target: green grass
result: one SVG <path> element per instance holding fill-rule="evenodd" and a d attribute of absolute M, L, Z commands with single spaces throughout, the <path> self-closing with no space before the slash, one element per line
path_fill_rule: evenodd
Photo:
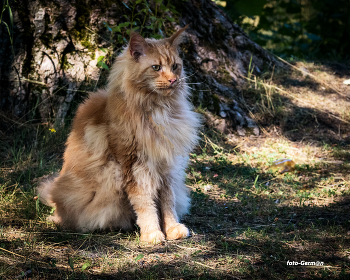
<path fill-rule="evenodd" d="M 0 134 L 0 154 L 1 158 L 0 173 L 0 279 L 13 279 L 26 273 L 32 279 L 301 279 L 350 279 L 350 273 L 350 208 L 350 143 L 344 138 L 339 138 L 337 129 L 328 122 L 316 122 L 316 118 L 326 120 L 321 111 L 316 111 L 301 125 L 289 112 L 288 106 L 294 106 L 302 116 L 310 116 L 305 112 L 311 109 L 299 107 L 291 100 L 279 111 L 265 111 L 252 101 L 254 90 L 261 94 L 260 90 L 249 87 L 243 91 L 247 104 L 252 109 L 252 113 L 270 123 L 261 126 L 267 132 L 259 137 L 239 137 L 233 140 L 205 125 L 199 145 L 191 155 L 186 182 L 191 189 L 192 207 L 184 222 L 191 230 L 191 238 L 178 241 L 168 241 L 153 246 L 140 242 L 138 231 L 129 232 L 107 231 L 82 234 L 63 230 L 46 220 L 52 209 L 35 200 L 34 190 L 40 178 L 60 170 L 65 141 L 69 130 L 69 125 L 52 133 L 47 126 L 13 126 L 8 132 Z M 269 170 L 273 160 L 289 158 L 296 162 L 295 171 L 282 174 Z M 287 261 L 325 262 L 323 266 L 288 266 Z M 276 109 L 282 97 L 275 96 L 271 103 Z M 321 91 L 315 91 L 313 97 L 317 101 Z M 343 128 L 340 134 L 347 134 Z"/>

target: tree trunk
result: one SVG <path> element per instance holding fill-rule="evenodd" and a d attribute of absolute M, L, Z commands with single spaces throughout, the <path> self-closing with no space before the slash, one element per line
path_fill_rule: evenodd
<path fill-rule="evenodd" d="M 69 112 L 74 110 L 77 102 L 87 95 L 86 92 L 95 90 L 97 86 L 104 86 L 99 76 L 105 77 L 109 71 L 97 68 L 98 58 L 105 55 L 104 47 L 114 53 L 106 63 L 110 64 L 115 55 L 122 48 L 120 43 L 110 44 L 113 39 L 104 22 L 112 26 L 124 22 L 131 12 L 129 8 L 133 1 L 111 1 L 77 0 L 73 1 L 63 0 L 17 0 L 12 6 L 14 18 L 14 42 L 15 58 L 11 54 L 11 45 L 5 25 L 0 26 L 0 79 L 1 83 L 0 94 L 2 118 L 6 115 L 16 119 L 53 123 L 57 126 L 61 125 Z M 176 24 L 167 22 L 163 25 L 168 36 L 176 29 L 187 24 L 191 24 L 187 31 L 187 38 L 182 46 L 183 57 L 189 80 L 193 89 L 193 103 L 207 108 L 222 117 L 218 119 L 208 112 L 208 121 L 213 123 L 221 132 L 229 133 L 236 129 L 239 134 L 245 134 L 244 127 L 252 127 L 255 134 L 258 134 L 258 128 L 236 101 L 239 100 L 239 88 L 245 81 L 243 77 L 247 75 L 251 59 L 251 69 L 257 74 L 280 63 L 254 42 L 218 7 L 210 0 L 190 0 L 185 2 L 172 0 L 179 15 L 166 11 L 166 15 L 176 18 Z M 150 7 L 155 5 L 151 0 Z"/>

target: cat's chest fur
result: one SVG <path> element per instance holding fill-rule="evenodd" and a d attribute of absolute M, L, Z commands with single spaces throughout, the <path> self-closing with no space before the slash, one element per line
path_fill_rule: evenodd
<path fill-rule="evenodd" d="M 180 104 L 177 111 L 170 108 L 162 109 L 155 109 L 151 111 L 145 116 L 145 120 L 140 137 L 138 137 L 143 150 L 143 154 L 146 156 L 148 161 L 171 164 L 174 160 L 176 156 L 182 155 L 185 156 L 188 152 L 192 145 L 193 139 L 196 139 L 194 127 L 193 128 L 194 123 L 191 124 L 191 119 L 195 118 L 195 113 L 187 109 L 185 104 Z"/>

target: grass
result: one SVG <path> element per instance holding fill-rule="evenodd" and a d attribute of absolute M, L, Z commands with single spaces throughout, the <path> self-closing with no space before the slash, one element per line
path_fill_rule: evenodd
<path fill-rule="evenodd" d="M 350 279 L 350 220 L 349 216 L 350 200 L 350 129 L 349 100 L 342 95 L 350 91 L 341 84 L 347 78 L 342 65 L 298 63 L 294 66 L 305 68 L 319 78 L 337 88 L 341 94 L 296 70 L 264 75 L 260 78 L 249 77 L 253 80 L 242 89 L 242 103 L 260 125 L 262 135 L 242 137 L 223 135 L 208 126 L 204 128 L 200 144 L 190 156 L 190 164 L 187 174 L 187 184 L 191 189 L 192 203 L 191 212 L 183 220 L 193 233 L 190 238 L 178 241 L 168 241 L 154 246 L 139 242 L 139 231 L 128 232 L 108 231 L 83 234 L 62 230 L 45 219 L 52 210 L 35 200 L 34 188 L 40 178 L 58 171 L 62 164 L 62 155 L 69 125 L 53 132 L 46 125 L 30 125 L 20 126 L 7 123 L 8 128 L 0 133 L 0 174 L 0 279 L 22 278 L 41 279 L 297 279 Z M 269 169 L 273 161 L 283 158 L 292 159 L 296 164 L 295 171 L 281 174 Z M 323 262 L 323 266 L 309 265 L 287 265 L 287 261 Z"/>

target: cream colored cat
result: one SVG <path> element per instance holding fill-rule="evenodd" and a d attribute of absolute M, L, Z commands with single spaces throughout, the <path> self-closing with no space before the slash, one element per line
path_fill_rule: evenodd
<path fill-rule="evenodd" d="M 190 201 L 187 188 L 184 183 L 184 170 L 187 164 L 187 156 L 197 141 L 197 129 L 200 123 L 198 114 L 194 113 L 188 100 L 189 94 L 182 62 L 177 50 L 186 26 L 169 38 L 160 40 L 146 39 L 135 33 L 131 35 L 129 44 L 113 65 L 106 90 L 91 94 L 85 102 L 80 105 L 73 122 L 72 130 L 66 144 L 63 168 L 57 177 L 41 184 L 38 189 L 41 202 L 56 208 L 51 219 L 62 226 L 83 231 L 108 228 L 131 229 L 136 221 L 141 231 L 141 241 L 156 242 L 166 239 L 176 239 L 188 237 L 189 232 L 185 225 L 179 223 L 179 218 L 188 211 Z"/>

